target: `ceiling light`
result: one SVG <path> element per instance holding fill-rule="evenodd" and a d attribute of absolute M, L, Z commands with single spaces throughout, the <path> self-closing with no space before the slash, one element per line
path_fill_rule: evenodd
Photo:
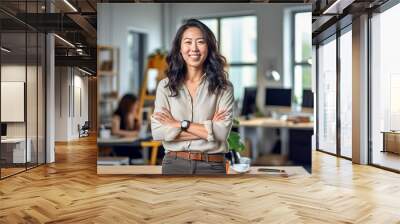
<path fill-rule="evenodd" d="M 83 55 L 84 54 L 83 49 L 79 48 L 77 48 L 76 51 L 79 55 Z"/>
<path fill-rule="evenodd" d="M 73 11 L 78 12 L 78 10 L 69 2 L 67 1 L 69 0 L 64 0 L 64 1 Z"/>
<path fill-rule="evenodd" d="M 12 51 L 6 48 L 2 47 L 0 48 L 2 52 L 3 51 L 7 53 L 10 53 Z"/>
<path fill-rule="evenodd" d="M 89 72 L 78 67 L 78 71 L 79 70 L 84 73 L 90 76 L 93 75 L 93 74 Z"/>
<path fill-rule="evenodd" d="M 280 75 L 276 70 L 272 70 L 274 71 L 271 71 L 271 75 L 275 81 L 279 81 L 280 79 Z"/>
<path fill-rule="evenodd" d="M 74 48 L 75 48 L 75 45 L 74 45 L 65 39 L 60 36 L 56 34 L 54 34 L 57 38 L 61 40 L 68 45 Z"/>

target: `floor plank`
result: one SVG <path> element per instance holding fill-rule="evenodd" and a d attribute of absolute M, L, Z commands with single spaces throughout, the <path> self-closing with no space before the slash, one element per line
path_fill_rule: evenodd
<path fill-rule="evenodd" d="M 370 166 L 354 165 L 348 160 L 341 159 L 319 152 L 313 152 L 313 174 L 308 176 L 272 177 L 255 177 L 247 176 L 225 177 L 144 177 L 128 175 L 100 176 L 96 174 L 96 164 L 97 150 L 95 138 L 91 137 L 66 144 L 56 144 L 56 163 L 36 168 L 0 181 L 0 223 L 211 223 L 400 223 L 400 175 Z"/>

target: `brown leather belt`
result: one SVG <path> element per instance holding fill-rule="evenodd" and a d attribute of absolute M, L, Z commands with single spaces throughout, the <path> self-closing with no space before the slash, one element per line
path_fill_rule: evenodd
<path fill-rule="evenodd" d="M 167 154 L 168 156 L 180 158 L 188 160 L 194 160 L 210 162 L 224 162 L 224 154 L 211 154 L 195 152 L 185 151 L 169 151 Z"/>

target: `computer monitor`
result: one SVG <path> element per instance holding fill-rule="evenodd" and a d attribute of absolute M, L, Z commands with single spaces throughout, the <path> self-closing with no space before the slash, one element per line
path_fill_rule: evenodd
<path fill-rule="evenodd" d="M 302 103 L 302 107 L 305 108 L 313 108 L 314 101 L 313 96 L 313 94 L 311 90 L 303 90 Z"/>
<path fill-rule="evenodd" d="M 279 88 L 267 88 L 265 94 L 265 102 L 267 114 L 276 119 L 279 119 L 284 115 L 291 112 L 292 110 L 291 106 L 292 96 L 292 91 L 291 89 Z"/>
<path fill-rule="evenodd" d="M 277 88 L 268 88 L 266 89 L 265 104 L 267 106 L 287 107 L 291 107 L 292 91 L 291 89 Z"/>
<path fill-rule="evenodd" d="M 1 123 L 1 136 L 7 136 L 7 124 L 5 123 Z"/>
<path fill-rule="evenodd" d="M 256 101 L 257 91 L 257 87 L 246 87 L 244 92 L 244 96 L 242 106 L 241 115 L 243 116 L 247 116 L 256 112 Z"/>

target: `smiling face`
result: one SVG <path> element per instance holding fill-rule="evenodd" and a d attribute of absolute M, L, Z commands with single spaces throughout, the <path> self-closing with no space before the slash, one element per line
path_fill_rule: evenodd
<path fill-rule="evenodd" d="M 190 27 L 184 31 L 181 41 L 180 52 L 185 62 L 188 67 L 192 67 L 202 69 L 204 61 L 206 60 L 208 52 L 208 46 L 202 32 L 199 28 L 195 27 Z"/>

